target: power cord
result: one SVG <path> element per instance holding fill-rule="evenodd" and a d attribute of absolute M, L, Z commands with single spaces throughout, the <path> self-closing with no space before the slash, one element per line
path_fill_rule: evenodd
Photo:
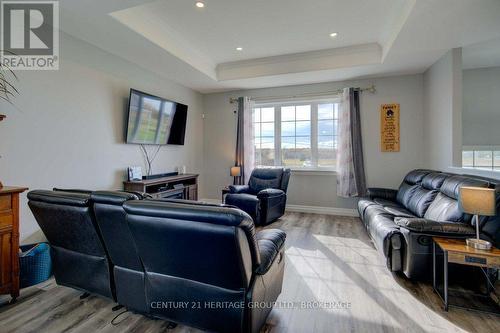
<path fill-rule="evenodd" d="M 124 310 L 118 314 L 111 320 L 111 324 L 114 326 L 116 326 L 120 324 L 121 322 L 127 318 L 120 320 L 122 321 L 117 322 L 116 321 L 120 316 L 129 311 L 129 310 L 126 309 Z"/>
<path fill-rule="evenodd" d="M 146 160 L 147 164 L 147 174 L 148 176 L 151 175 L 152 167 L 152 165 L 158 154 L 161 148 L 161 145 L 158 145 L 156 149 L 156 150 L 152 156 L 150 156 L 150 151 L 149 153 L 145 146 L 141 144 L 140 146 Z"/>

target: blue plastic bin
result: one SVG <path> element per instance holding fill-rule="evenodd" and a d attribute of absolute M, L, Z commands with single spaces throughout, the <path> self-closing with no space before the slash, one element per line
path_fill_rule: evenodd
<path fill-rule="evenodd" d="M 22 253 L 19 254 L 20 270 L 20 287 L 23 288 L 31 286 L 45 281 L 50 278 L 52 271 L 50 252 L 50 247 L 48 243 L 39 243 L 37 244 L 32 244 L 20 246 Z"/>

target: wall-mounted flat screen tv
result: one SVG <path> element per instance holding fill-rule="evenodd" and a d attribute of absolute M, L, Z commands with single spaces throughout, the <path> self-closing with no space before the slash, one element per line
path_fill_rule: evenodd
<path fill-rule="evenodd" d="M 131 88 L 130 92 L 128 108 L 128 117 L 126 139 L 126 143 L 137 144 L 166 145 L 164 144 L 180 145 L 184 145 L 188 106 L 183 104 L 152 95 L 144 93 Z"/>

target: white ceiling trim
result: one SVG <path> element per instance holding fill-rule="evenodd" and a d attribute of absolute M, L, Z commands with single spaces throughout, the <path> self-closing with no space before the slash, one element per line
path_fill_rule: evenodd
<path fill-rule="evenodd" d="M 139 6 L 117 11 L 110 13 L 109 15 L 124 25 L 188 64 L 211 78 L 217 80 L 215 69 L 216 65 L 210 58 L 206 56 L 193 45 L 183 38 L 181 34 L 171 27 L 165 21 L 158 19 L 158 16 L 154 15 L 143 6 Z"/>
<path fill-rule="evenodd" d="M 217 77 L 218 81 L 232 80 L 295 73 L 307 72 L 368 65 L 381 63 L 382 49 L 378 43 L 370 43 L 366 44 L 339 48 L 275 56 L 234 62 L 222 63 L 217 66 Z"/>

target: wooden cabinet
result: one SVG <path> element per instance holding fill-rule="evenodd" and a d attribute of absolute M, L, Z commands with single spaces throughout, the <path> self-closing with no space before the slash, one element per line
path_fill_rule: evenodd
<path fill-rule="evenodd" d="M 124 189 L 127 191 L 133 191 L 147 193 L 156 198 L 170 198 L 175 199 L 198 200 L 198 174 L 184 174 L 182 175 L 178 175 L 138 181 L 124 181 Z"/>
<path fill-rule="evenodd" d="M 19 194 L 27 190 L 27 188 L 11 187 L 0 187 L 0 294 L 10 294 L 14 301 L 19 295 L 19 261 L 18 257 L 19 243 Z"/>

